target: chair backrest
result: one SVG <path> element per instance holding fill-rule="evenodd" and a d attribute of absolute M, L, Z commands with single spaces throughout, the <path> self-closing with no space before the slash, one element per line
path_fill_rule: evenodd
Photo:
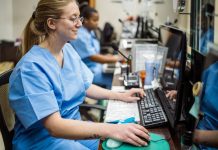
<path fill-rule="evenodd" d="M 107 43 L 113 42 L 112 41 L 112 37 L 114 32 L 114 28 L 113 27 L 110 23 L 106 22 L 103 29 L 103 38 L 102 36 L 103 40 L 102 42 Z"/>
<path fill-rule="evenodd" d="M 21 57 L 21 50 L 20 52 L 19 47 L 14 45 L 14 42 L 2 41 L 0 41 L 0 51 L 1 53 L 0 58 L 0 62 L 9 61 L 14 63 L 14 65 L 18 62 Z"/>
<path fill-rule="evenodd" d="M 13 70 L 14 69 L 12 69 L 0 74 L 0 128 L 3 139 L 4 145 L 6 150 L 11 150 L 12 148 L 12 140 L 14 132 L 13 130 L 14 126 L 15 119 L 14 118 L 14 114 L 9 105 L 8 96 L 8 88 L 9 78 Z"/>

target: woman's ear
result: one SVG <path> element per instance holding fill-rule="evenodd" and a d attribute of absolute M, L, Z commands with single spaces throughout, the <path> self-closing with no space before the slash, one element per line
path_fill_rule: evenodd
<path fill-rule="evenodd" d="M 55 30 L 56 28 L 56 20 L 52 18 L 48 18 L 47 20 L 47 24 L 50 29 Z"/>

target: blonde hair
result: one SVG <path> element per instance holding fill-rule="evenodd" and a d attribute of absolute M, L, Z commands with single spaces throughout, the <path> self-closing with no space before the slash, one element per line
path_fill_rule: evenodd
<path fill-rule="evenodd" d="M 38 3 L 38 4 L 35 11 L 33 12 L 32 16 L 29 20 L 23 32 L 23 41 L 21 46 L 23 55 L 35 44 L 39 44 L 40 43 L 47 37 L 49 32 L 50 32 L 50 28 L 47 25 L 47 19 L 50 18 L 58 18 L 62 15 L 63 11 L 63 7 L 67 5 L 71 2 L 78 2 L 75 0 L 40 0 Z"/>

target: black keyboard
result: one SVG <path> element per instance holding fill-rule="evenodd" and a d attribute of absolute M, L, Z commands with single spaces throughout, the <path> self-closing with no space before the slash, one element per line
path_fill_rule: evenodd
<path fill-rule="evenodd" d="M 164 124 L 166 124 L 167 120 L 166 116 L 157 98 L 156 97 L 153 89 L 147 89 L 146 91 L 145 89 L 146 96 L 144 98 L 137 102 L 138 104 L 139 111 L 141 122 L 141 123 L 143 126 L 148 128 L 148 127 L 152 128 L 153 127 L 160 126 Z"/>
<path fill-rule="evenodd" d="M 171 110 L 175 111 L 176 103 L 176 101 L 168 99 L 166 96 L 165 92 L 164 91 L 160 89 L 156 89 L 156 92 L 163 107 L 164 107 Z"/>

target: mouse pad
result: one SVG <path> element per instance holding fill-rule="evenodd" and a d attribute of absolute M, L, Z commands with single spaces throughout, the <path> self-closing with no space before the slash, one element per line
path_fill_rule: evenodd
<path fill-rule="evenodd" d="M 149 146 L 139 147 L 126 143 L 121 143 L 123 144 L 116 148 L 110 148 L 106 146 L 106 144 L 107 140 L 105 140 L 102 144 L 103 149 L 106 150 L 113 150 L 111 149 L 116 150 L 170 150 L 170 148 L 169 144 L 166 139 L 162 136 L 158 134 L 153 133 L 149 133 L 150 135 L 150 139 L 151 139 L 149 144 L 147 145 Z"/>

